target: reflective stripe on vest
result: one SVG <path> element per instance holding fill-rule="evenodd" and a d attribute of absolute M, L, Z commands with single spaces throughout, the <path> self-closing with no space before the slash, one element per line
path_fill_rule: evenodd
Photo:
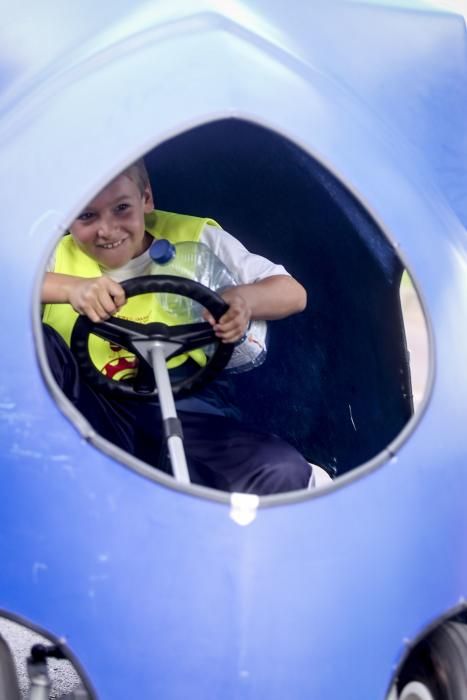
<path fill-rule="evenodd" d="M 198 241 L 205 225 L 220 227 L 214 220 L 170 213 L 157 210 L 145 215 L 145 230 L 156 238 L 167 238 L 173 243 L 185 241 Z M 108 377 L 116 380 L 127 379 L 135 375 L 137 359 L 125 349 L 119 348 L 94 335 L 89 336 L 89 351 L 95 366 Z M 55 251 L 55 263 L 54 272 L 88 278 L 97 277 L 102 275 L 99 265 L 76 245 L 72 236 L 68 234 L 62 238 Z M 140 323 L 162 322 L 168 325 L 175 325 L 186 321 L 166 312 L 160 305 L 155 294 L 144 294 L 129 299 L 125 305 L 115 315 L 119 317 Z M 69 346 L 73 326 L 79 314 L 68 304 L 45 304 L 43 312 L 43 321 L 57 330 Z M 201 366 L 206 365 L 206 355 L 200 348 L 176 357 L 167 363 L 170 369 L 182 364 L 189 356 Z"/>

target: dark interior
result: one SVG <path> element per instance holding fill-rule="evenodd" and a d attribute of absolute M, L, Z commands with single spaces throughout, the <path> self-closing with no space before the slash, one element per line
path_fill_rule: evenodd
<path fill-rule="evenodd" d="M 312 461 L 339 475 L 375 456 L 398 434 L 413 412 L 408 361 L 399 294 L 402 264 L 388 240 L 352 194 L 315 159 L 279 134 L 245 121 L 228 118 L 198 127 L 163 143 L 148 154 L 146 158 L 158 209 L 215 218 L 224 228 L 242 241 L 251 250 L 283 264 L 308 289 L 308 309 L 300 315 L 270 323 L 269 355 L 265 364 L 252 372 L 232 377 L 246 421 L 288 439 Z"/>

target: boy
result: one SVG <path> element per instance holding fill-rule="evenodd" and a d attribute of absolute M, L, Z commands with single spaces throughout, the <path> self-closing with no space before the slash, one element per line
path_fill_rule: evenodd
<path fill-rule="evenodd" d="M 235 342 L 242 337 L 252 319 L 270 320 L 282 318 L 305 309 L 307 292 L 284 269 L 259 256 L 250 254 L 237 240 L 222 230 L 214 221 L 155 211 L 150 182 L 142 159 L 129 167 L 100 192 L 70 226 L 70 233 L 59 242 L 45 277 L 42 292 L 46 341 L 49 361 L 56 380 L 68 397 L 87 418 L 101 435 L 144 461 L 170 471 L 160 459 L 161 445 L 160 414 L 157 402 L 103 396 L 83 381 L 67 346 L 77 314 L 85 314 L 95 323 L 119 312 L 125 304 L 125 295 L 120 281 L 148 274 L 151 262 L 148 250 L 154 238 L 163 237 L 175 242 L 186 240 L 202 241 L 210 246 L 241 283 L 221 294 L 230 307 L 217 324 L 208 314 L 208 319 L 221 342 Z M 211 487 L 229 491 L 253 492 L 262 495 L 306 488 L 310 482 L 311 470 L 304 458 L 292 447 L 278 438 L 251 430 L 232 417 L 228 403 L 223 397 L 222 382 L 215 382 L 191 398 L 176 401 L 184 432 L 184 441 L 191 481 Z M 104 372 L 122 353 L 102 341 L 102 352 L 98 367 Z"/>

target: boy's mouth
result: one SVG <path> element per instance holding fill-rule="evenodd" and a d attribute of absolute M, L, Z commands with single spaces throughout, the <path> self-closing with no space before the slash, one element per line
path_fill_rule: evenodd
<path fill-rule="evenodd" d="M 127 236 L 116 241 L 105 243 L 97 244 L 97 247 L 99 247 L 107 250 L 116 248 L 123 244 L 127 239 Z"/>

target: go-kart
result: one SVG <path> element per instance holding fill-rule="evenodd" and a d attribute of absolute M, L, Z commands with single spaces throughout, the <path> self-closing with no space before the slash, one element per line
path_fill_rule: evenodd
<path fill-rule="evenodd" d="M 433 11 L 423 3 L 296 2 L 292 9 L 276 2 L 193 3 L 80 3 L 79 12 L 48 0 L 28 4 L 29 22 L 23 22 L 24 5 L 12 6 L 0 30 L 0 112 L 3 292 L 0 403 L 2 507 L 0 511 L 0 607 L 4 618 L 43 635 L 45 648 L 28 653 L 39 672 L 49 655 L 64 655 L 73 663 L 88 697 L 111 700 L 139 697 L 233 699 L 464 700 L 467 569 L 465 564 L 467 383 L 465 377 L 467 175 L 465 23 L 461 17 Z M 269 354 L 264 367 L 234 379 L 247 421 L 286 438 L 311 461 L 335 473 L 334 483 L 321 490 L 255 498 L 184 484 L 127 454 L 100 436 L 59 390 L 48 367 L 42 337 L 39 292 L 46 264 L 57 241 L 90 198 L 133 161 L 145 154 L 160 209 L 212 217 L 251 249 L 285 265 L 308 289 L 307 313 L 271 325 Z M 429 358 L 425 391 L 415 410 L 412 396 L 413 358 L 409 358 L 400 299 L 405 270 L 411 275 L 423 317 Z M 1 631 L 0 694 L 15 683 L 7 634 Z M 61 31 L 48 41 L 48 31 L 59 24 Z"/>

